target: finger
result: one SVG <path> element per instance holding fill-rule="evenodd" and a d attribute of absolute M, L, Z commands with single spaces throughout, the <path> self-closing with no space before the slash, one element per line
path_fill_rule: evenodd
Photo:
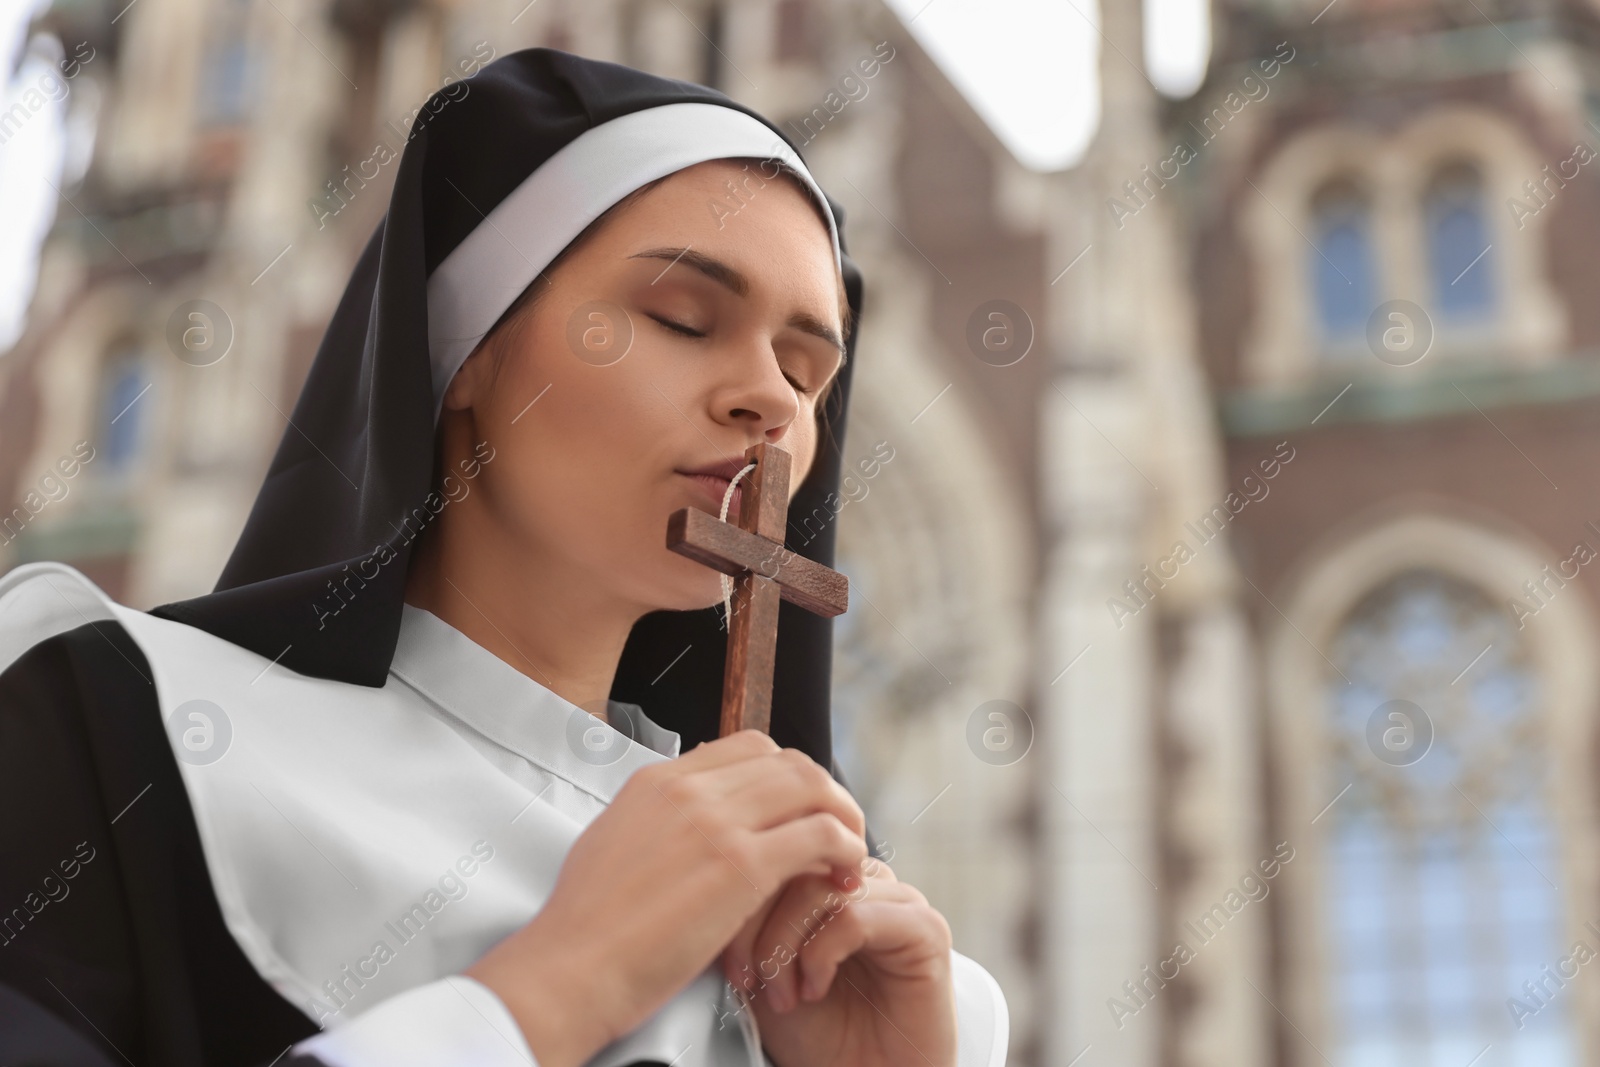
<path fill-rule="evenodd" d="M 866 889 L 860 867 L 873 863 L 864 853 L 865 842 L 852 836 L 842 856 L 862 856 L 853 866 L 837 862 L 839 853 L 826 865 L 798 873 L 751 915 L 725 951 L 724 960 L 730 980 L 756 986 L 774 995 L 770 1003 L 788 1008 L 798 1001 L 798 977 L 794 962 L 800 946 L 850 899 L 859 899 Z M 776 841 L 770 833 L 766 845 L 793 856 L 797 847 L 785 839 L 809 832 L 805 827 L 789 831 Z M 826 833 L 824 821 L 815 832 Z"/>
<path fill-rule="evenodd" d="M 858 834 L 865 834 L 865 819 L 861 807 L 841 784 L 803 752 L 795 749 L 783 749 L 771 754 L 720 766 L 703 772 L 700 779 L 719 808 L 739 813 L 742 822 L 753 829 L 761 830 L 819 811 L 830 812 Z"/>
<path fill-rule="evenodd" d="M 631 775 L 625 787 L 645 792 L 652 785 L 659 792 L 667 785 L 722 767 L 740 764 L 763 757 L 773 756 L 782 751 L 770 737 L 758 730 L 743 730 L 716 740 L 703 743 L 676 758 L 651 764 L 638 770 Z"/>
<path fill-rule="evenodd" d="M 776 753 L 782 750 L 764 731 L 745 729 L 711 741 L 703 742 L 673 760 L 663 765 L 678 773 L 693 773 Z"/>
<path fill-rule="evenodd" d="M 741 764 L 692 775 L 663 776 L 667 764 L 658 764 L 635 773 L 625 788 L 649 796 L 652 791 L 673 808 L 714 847 L 731 861 L 762 896 L 776 891 L 782 883 L 800 873 L 831 874 L 830 865 L 841 868 L 841 873 L 859 870 L 858 863 L 866 857 L 863 814 L 849 793 L 801 751 L 782 750 L 768 759 L 753 759 Z M 798 845 L 802 853 L 784 857 L 776 867 L 771 867 L 772 851 L 758 849 L 760 834 L 820 816 L 825 817 L 852 838 L 841 854 L 838 840 L 819 841 L 811 831 L 790 840 Z M 833 850 L 826 855 L 849 855 L 847 860 L 833 862 L 816 853 L 819 846 Z M 759 854 L 733 859 L 748 846 Z M 729 792 L 726 786 L 742 782 L 743 788 Z M 777 881 L 763 881 L 776 873 Z"/>
<path fill-rule="evenodd" d="M 902 978 L 933 978 L 948 966 L 950 939 L 945 919 L 918 894 L 913 897 L 885 890 L 880 898 L 869 898 L 850 904 L 799 951 L 799 996 L 808 1002 L 826 996 L 843 962 L 858 954 L 870 955 L 872 968 Z"/>
<path fill-rule="evenodd" d="M 865 840 L 829 812 L 817 812 L 755 834 L 748 846 L 748 854 L 754 857 L 759 872 L 767 881 L 758 884 L 780 886 L 802 875 L 829 876 L 835 868 L 856 869 L 868 855 Z"/>
<path fill-rule="evenodd" d="M 869 853 L 855 869 L 836 868 L 832 873 L 832 879 L 836 888 L 854 899 L 861 893 L 863 883 L 878 880 L 892 882 L 899 880 L 887 863 Z"/>
<path fill-rule="evenodd" d="M 861 872 L 852 868 L 832 866 L 826 876 L 803 874 L 791 880 L 770 896 L 749 915 L 725 947 L 722 958 L 726 972 L 732 982 L 735 974 L 747 975 L 754 972 L 755 960 L 771 955 L 771 938 L 760 938 L 763 929 L 783 930 L 793 922 L 805 926 L 805 917 L 819 905 L 827 906 L 830 893 L 843 900 L 860 898 L 863 881 Z M 861 866 L 870 868 L 874 862 L 869 856 Z M 765 947 L 758 956 L 757 943 Z M 842 905 L 831 901 L 834 911 Z"/>
<path fill-rule="evenodd" d="M 762 961 L 781 959 L 789 962 L 767 984 L 769 1002 L 776 1010 L 785 1011 L 798 1003 L 799 971 L 797 960 L 804 945 L 810 941 L 847 905 L 849 898 L 839 891 L 830 877 L 802 876 L 790 882 L 776 898 L 751 946 L 753 960 Z M 765 976 L 770 966 L 761 971 Z"/>
<path fill-rule="evenodd" d="M 735 971 L 751 960 L 751 945 L 763 919 L 788 883 L 805 874 L 831 879 L 836 871 L 855 869 L 867 853 L 865 842 L 830 814 L 817 813 L 767 831 L 747 836 L 734 853 L 722 852 L 729 865 L 724 877 L 737 876 L 739 882 L 754 888 L 758 898 L 751 904 L 740 903 L 739 927 L 723 945 L 724 960 Z"/>

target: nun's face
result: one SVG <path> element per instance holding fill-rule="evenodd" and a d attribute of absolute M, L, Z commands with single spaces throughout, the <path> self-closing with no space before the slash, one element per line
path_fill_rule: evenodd
<path fill-rule="evenodd" d="M 445 460 L 483 440 L 495 452 L 476 479 L 474 517 L 502 555 L 513 545 L 519 565 L 558 569 L 546 578 L 570 582 L 645 610 L 704 608 L 722 599 L 718 573 L 665 549 L 667 517 L 687 506 L 718 514 L 729 473 L 693 474 L 721 464 L 739 468 L 748 445 L 776 443 L 792 454 L 791 498 L 811 468 L 817 449 L 819 400 L 841 365 L 839 283 L 828 229 L 805 195 L 788 180 L 764 178 L 757 166 L 714 160 L 676 173 L 622 208 L 556 267 L 534 306 L 505 334 L 501 353 L 488 343 L 466 361 L 446 395 Z"/>

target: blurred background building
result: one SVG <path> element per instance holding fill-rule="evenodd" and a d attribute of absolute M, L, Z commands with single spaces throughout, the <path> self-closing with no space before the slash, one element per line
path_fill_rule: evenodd
<path fill-rule="evenodd" d="M 850 219 L 845 234 L 869 286 L 845 461 L 893 458 L 859 468 L 838 521 L 856 606 L 838 625 L 840 757 L 899 871 L 947 913 L 962 948 L 998 977 L 1013 1009 L 1012 1062 L 1035 1066 L 1566 1065 L 1600 1062 L 1600 852 L 1595 841 L 1596 605 L 1600 520 L 1586 483 L 1600 464 L 1600 181 L 1600 25 L 1590 4 L 1223 0 L 1214 6 L 1212 61 L 1197 93 L 1173 101 L 1149 83 L 1137 0 L 1101 0 L 1100 132 L 1076 166 L 1043 175 L 1019 164 L 894 12 L 871 0 L 62 0 L 38 19 L 20 75 L 41 81 L 0 117 L 0 144 L 24 135 L 59 84 L 70 87 L 68 172 L 43 195 L 60 200 L 24 331 L 0 367 L 0 566 L 42 559 L 71 562 L 124 602 L 143 607 L 208 591 L 234 542 L 351 265 L 383 213 L 398 154 L 428 94 L 521 46 L 558 47 L 716 86 L 784 124 Z"/>

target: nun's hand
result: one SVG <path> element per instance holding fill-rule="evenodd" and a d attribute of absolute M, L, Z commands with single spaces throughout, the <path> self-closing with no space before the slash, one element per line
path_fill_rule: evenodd
<path fill-rule="evenodd" d="M 954 1067 L 956 1060 L 956 1017 L 951 965 L 952 936 L 946 920 L 914 886 L 898 881 L 886 863 L 869 858 L 848 878 L 799 876 L 748 922 L 723 955 L 724 973 L 748 1002 L 744 1010 L 754 1010 L 766 1053 L 778 1067 Z"/>
<path fill-rule="evenodd" d="M 797 877 L 855 870 L 867 854 L 862 811 L 844 788 L 803 752 L 782 749 L 759 731 L 743 731 L 634 772 L 610 804 L 578 837 L 564 859 L 551 894 L 537 915 L 463 973 L 492 989 L 516 1019 L 540 1067 L 577 1067 L 614 1039 L 633 1031 L 715 961 L 753 915 L 765 910 Z"/>

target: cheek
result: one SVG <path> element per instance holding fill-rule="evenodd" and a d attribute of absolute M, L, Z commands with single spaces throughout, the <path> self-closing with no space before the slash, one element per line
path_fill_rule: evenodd
<path fill-rule="evenodd" d="M 570 352 L 560 321 L 548 322 L 542 317 L 536 328 L 526 331 L 520 350 L 508 358 L 494 384 L 493 411 L 488 421 L 515 447 L 536 450 L 538 462 L 582 476 L 616 483 L 629 475 L 628 456 L 638 457 L 640 443 L 660 438 L 662 398 L 651 387 L 633 350 L 611 366 L 592 366 Z"/>
<path fill-rule="evenodd" d="M 585 544 L 614 543 L 618 527 L 626 525 L 630 510 L 637 508 L 642 447 L 647 443 L 635 421 L 616 417 L 615 393 L 584 388 L 582 381 L 559 381 L 505 433 L 507 441 L 492 467 L 501 468 L 500 489 L 511 499 L 520 521 L 566 541 L 571 554 L 580 555 Z"/>
<path fill-rule="evenodd" d="M 660 381 L 649 353 L 636 346 L 620 361 L 607 367 L 590 366 L 567 352 L 562 336 L 529 331 L 528 342 L 496 380 L 491 424 L 501 427 L 496 436 L 497 458 L 479 477 L 498 476 L 490 488 L 500 517 L 543 551 L 635 586 L 653 554 L 663 551 L 669 504 L 662 487 L 679 454 L 705 450 L 682 447 L 685 433 L 701 440 L 672 404 L 687 406 L 669 381 Z"/>

